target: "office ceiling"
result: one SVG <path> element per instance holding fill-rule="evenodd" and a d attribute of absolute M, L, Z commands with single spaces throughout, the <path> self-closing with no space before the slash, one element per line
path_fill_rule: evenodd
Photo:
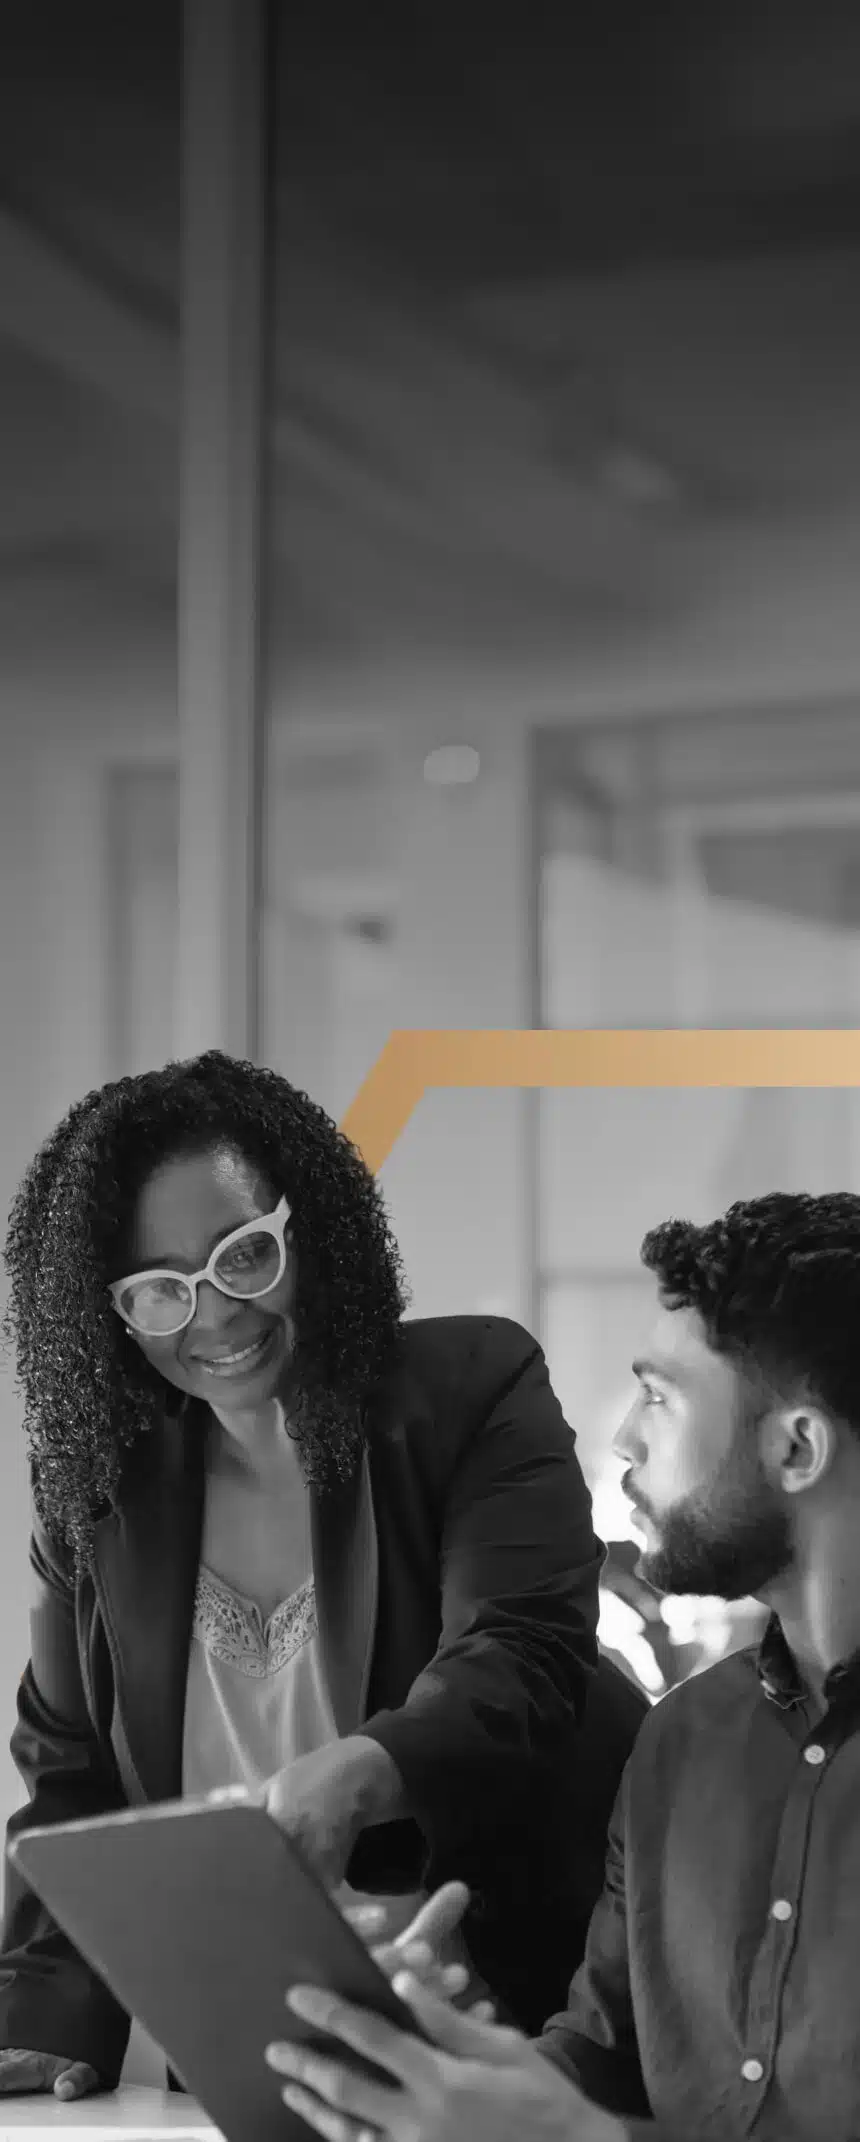
<path fill-rule="evenodd" d="M 274 8 L 271 74 L 274 189 L 272 587 L 275 636 L 297 656 L 356 644 L 493 643 L 519 652 L 691 602 L 709 547 L 776 524 L 850 514 L 860 490 L 860 10 L 848 5 L 584 5 L 490 13 L 415 4 L 348 13 L 285 3 Z M 101 596 L 168 616 L 175 592 L 181 9 L 168 1 L 18 0 L 0 30 L 0 597 L 5 633 L 61 587 L 66 608 Z"/>

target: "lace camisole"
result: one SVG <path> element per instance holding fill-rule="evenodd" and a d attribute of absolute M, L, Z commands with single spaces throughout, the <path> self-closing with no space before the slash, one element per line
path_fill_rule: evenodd
<path fill-rule="evenodd" d="M 255 1790 L 282 1767 L 338 1738 L 319 1653 L 313 1578 L 280 1605 L 265 1624 L 256 1604 L 201 1565 L 198 1575 L 186 1693 L 183 1776 L 184 1791 L 189 1797 L 235 1785 Z"/>
<path fill-rule="evenodd" d="M 319 1644 L 313 1576 L 279 1605 L 265 1623 L 255 1601 L 237 1592 L 202 1563 L 198 1573 L 187 1678 L 183 1746 L 183 1794 L 193 1798 L 235 1786 L 255 1791 L 278 1770 L 338 1739 Z M 424 1897 L 417 1895 L 373 1899 L 387 1905 L 392 1936 L 408 1925 Z M 344 1884 L 336 1899 L 342 1904 L 355 1904 L 357 1895 Z"/>

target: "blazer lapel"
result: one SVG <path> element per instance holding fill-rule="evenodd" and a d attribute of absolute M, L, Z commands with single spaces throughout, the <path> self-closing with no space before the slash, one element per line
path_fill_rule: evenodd
<path fill-rule="evenodd" d="M 121 1510 L 100 1521 L 95 1530 L 93 1576 L 112 1654 L 115 1675 L 118 1755 L 125 1755 L 135 1798 L 152 1802 L 182 1794 L 182 1747 L 187 1669 L 200 1549 L 203 1501 L 203 1456 L 200 1426 L 189 1407 L 183 1416 L 149 1432 L 134 1457 L 131 1488 Z"/>
<path fill-rule="evenodd" d="M 150 1432 L 135 1456 L 130 1489 L 119 1512 L 104 1518 L 95 1528 L 93 1576 L 112 1655 L 116 1684 L 116 1741 L 132 1799 L 149 1802 L 180 1796 L 186 1683 L 203 1516 L 203 1430 L 190 1406 L 181 1418 Z M 357 1732 L 367 1715 L 378 1610 L 378 1542 L 367 1451 L 350 1481 L 310 1497 L 311 1534 L 320 1645 L 336 1726 L 341 1738 Z"/>
<path fill-rule="evenodd" d="M 368 1714 L 368 1696 L 375 1641 L 378 1604 L 378 1543 L 369 1464 L 366 1449 L 359 1467 L 350 1482 L 311 1495 L 311 1532 L 318 1629 L 323 1662 L 338 1735 L 343 1738 L 359 1731 Z"/>

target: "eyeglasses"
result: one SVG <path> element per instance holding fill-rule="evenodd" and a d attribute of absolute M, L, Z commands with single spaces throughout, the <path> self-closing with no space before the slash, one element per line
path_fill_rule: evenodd
<path fill-rule="evenodd" d="M 229 1298 L 259 1300 L 277 1285 L 286 1268 L 286 1230 L 291 1214 L 285 1196 L 272 1214 L 253 1219 L 229 1234 L 216 1246 L 205 1267 L 192 1276 L 167 1268 L 150 1269 L 110 1284 L 109 1291 L 114 1307 L 130 1328 L 148 1337 L 174 1336 L 191 1322 L 197 1310 L 199 1284 L 205 1281 Z"/>

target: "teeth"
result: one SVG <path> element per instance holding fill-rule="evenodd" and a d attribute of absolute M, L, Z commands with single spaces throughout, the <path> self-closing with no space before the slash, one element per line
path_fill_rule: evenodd
<path fill-rule="evenodd" d="M 207 1369 L 215 1372 L 226 1367 L 230 1367 L 247 1359 L 262 1347 L 263 1341 L 262 1335 L 247 1347 L 238 1352 L 207 1361 L 203 1364 Z"/>

